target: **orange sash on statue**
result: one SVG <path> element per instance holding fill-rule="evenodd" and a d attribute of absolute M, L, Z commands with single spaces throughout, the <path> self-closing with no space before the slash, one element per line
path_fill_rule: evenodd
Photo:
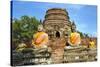
<path fill-rule="evenodd" d="M 48 40 L 48 35 L 47 37 L 45 32 L 36 32 L 38 33 L 34 34 L 34 39 L 32 43 L 35 47 L 40 47 L 40 46 L 45 44 Z"/>
<path fill-rule="evenodd" d="M 70 45 L 74 46 L 79 45 L 81 41 L 80 34 L 76 32 L 72 33 L 71 34 L 69 40 L 70 41 Z"/>

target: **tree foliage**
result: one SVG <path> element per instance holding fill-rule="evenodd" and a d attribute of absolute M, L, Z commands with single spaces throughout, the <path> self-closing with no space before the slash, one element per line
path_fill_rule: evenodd
<path fill-rule="evenodd" d="M 89 34 L 78 31 L 76 32 L 80 33 L 81 38 L 88 38 L 89 36 Z"/>
<path fill-rule="evenodd" d="M 19 18 L 21 19 L 13 19 L 12 22 L 12 43 L 15 44 L 21 43 L 23 41 L 28 41 L 32 39 L 33 35 L 37 30 L 37 26 L 40 24 L 39 19 L 38 21 L 35 17 L 23 16 L 21 17 Z"/>

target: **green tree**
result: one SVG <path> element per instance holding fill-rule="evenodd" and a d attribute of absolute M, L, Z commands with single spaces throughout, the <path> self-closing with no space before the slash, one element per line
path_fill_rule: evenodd
<path fill-rule="evenodd" d="M 12 44 L 18 45 L 17 44 L 22 42 L 23 41 L 27 41 L 28 42 L 32 39 L 33 35 L 37 30 L 37 26 L 40 24 L 39 19 L 38 21 L 35 17 L 23 16 L 19 19 L 13 19 L 12 24 Z"/>
<path fill-rule="evenodd" d="M 84 36 L 84 34 L 82 32 L 78 31 L 77 31 L 80 35 L 82 39 Z"/>

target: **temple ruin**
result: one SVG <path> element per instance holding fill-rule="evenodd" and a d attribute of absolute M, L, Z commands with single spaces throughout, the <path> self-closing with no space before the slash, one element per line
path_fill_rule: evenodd
<path fill-rule="evenodd" d="M 31 65 L 46 64 L 50 64 L 55 63 L 53 64 L 59 63 L 63 63 L 78 62 L 96 61 L 97 61 L 97 49 L 92 49 L 80 46 L 81 47 L 77 47 L 73 48 L 75 47 L 68 48 L 64 48 L 65 40 L 67 43 L 67 40 L 65 39 L 63 39 L 60 37 L 67 38 L 70 33 L 77 28 L 76 27 L 76 26 L 74 22 L 71 22 L 70 18 L 66 9 L 57 8 L 53 8 L 46 11 L 45 19 L 43 21 L 43 25 L 45 29 L 45 30 L 48 34 L 51 42 L 49 43 L 53 43 L 50 45 L 53 47 L 51 47 L 53 51 L 51 52 L 50 53 L 48 48 L 44 49 L 37 50 L 37 49 L 30 48 L 26 48 L 21 52 L 17 53 L 19 52 L 13 51 L 12 55 L 13 53 L 12 62 L 13 62 L 12 65 L 14 66 L 18 65 L 16 66 L 27 65 Z M 53 59 L 52 61 L 50 60 Z"/>
<path fill-rule="evenodd" d="M 45 18 L 43 22 L 44 27 L 49 36 L 54 38 L 55 37 L 59 37 L 66 36 L 64 37 L 68 36 L 69 33 L 74 29 L 76 29 L 76 27 L 75 23 L 70 21 L 70 18 L 67 11 L 66 10 L 66 9 L 57 8 L 53 8 L 46 11 L 46 13 Z"/>

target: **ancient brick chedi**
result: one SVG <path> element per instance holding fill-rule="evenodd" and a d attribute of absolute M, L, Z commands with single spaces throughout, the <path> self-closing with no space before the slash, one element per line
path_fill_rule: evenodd
<path fill-rule="evenodd" d="M 66 10 L 66 9 L 57 8 L 53 8 L 46 11 L 46 13 L 45 18 L 43 22 L 43 25 L 50 38 L 49 37 L 50 43 L 48 44 L 52 46 L 50 46 L 52 50 L 51 55 L 52 64 L 53 63 L 62 63 L 63 62 L 64 48 L 65 45 L 67 41 L 65 38 L 67 38 L 67 36 L 71 33 L 69 32 L 73 32 L 71 31 L 77 28 L 76 27 L 74 23 L 70 21 L 70 19 L 67 11 Z"/>
<path fill-rule="evenodd" d="M 69 32 L 70 32 L 77 27 L 75 26 L 74 22 L 71 22 L 67 11 L 66 10 L 66 9 L 57 8 L 53 8 L 46 11 L 46 13 L 45 18 L 43 22 L 44 27 L 46 31 L 50 37 L 58 37 L 67 36 Z"/>

